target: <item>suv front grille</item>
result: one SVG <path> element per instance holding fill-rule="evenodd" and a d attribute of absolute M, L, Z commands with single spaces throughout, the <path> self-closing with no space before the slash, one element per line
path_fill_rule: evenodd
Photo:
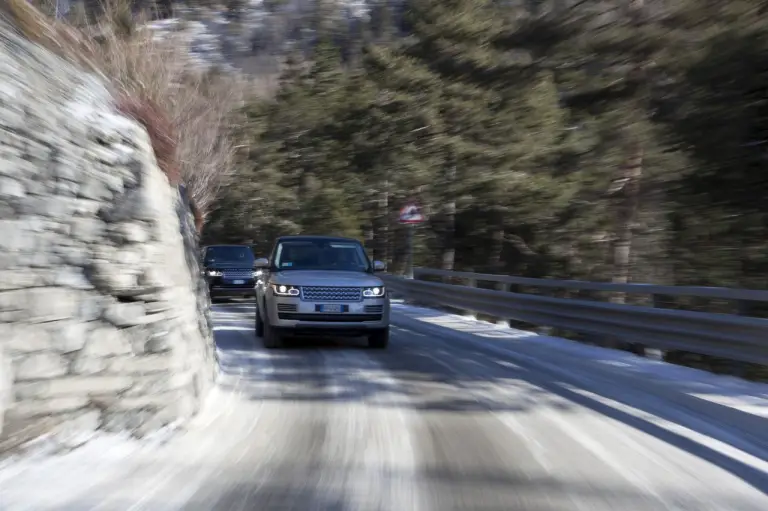
<path fill-rule="evenodd" d="M 223 269 L 222 272 L 222 278 L 227 279 L 253 279 L 253 269 Z"/>
<path fill-rule="evenodd" d="M 333 302 L 337 301 L 356 302 L 362 300 L 362 292 L 361 288 L 349 287 L 312 287 L 302 286 L 301 291 L 301 297 L 303 301 L 322 302 Z"/>

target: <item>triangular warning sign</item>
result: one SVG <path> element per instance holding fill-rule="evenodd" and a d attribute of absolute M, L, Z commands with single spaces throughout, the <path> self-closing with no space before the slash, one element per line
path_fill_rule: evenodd
<path fill-rule="evenodd" d="M 407 205 L 401 209 L 399 219 L 400 223 L 407 224 L 416 224 L 424 222 L 425 218 L 421 212 L 421 208 L 417 205 L 412 203 Z"/>

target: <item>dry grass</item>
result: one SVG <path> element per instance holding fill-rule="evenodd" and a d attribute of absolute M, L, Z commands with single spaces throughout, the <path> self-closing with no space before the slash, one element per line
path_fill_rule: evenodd
<path fill-rule="evenodd" d="M 103 75 L 112 86 L 121 110 L 139 120 L 147 129 L 153 142 L 159 164 L 172 183 L 185 182 L 203 217 L 209 209 L 219 191 L 229 180 L 237 143 L 232 137 L 239 119 L 236 115 L 252 85 L 240 77 L 199 72 L 190 65 L 187 42 L 183 33 L 173 32 L 162 38 L 129 15 L 126 0 L 104 0 L 104 14 L 95 21 L 72 23 L 51 19 L 24 0 L 2 0 L 2 8 L 20 30 L 27 37 L 88 71 Z"/>
<path fill-rule="evenodd" d="M 155 103 L 147 99 L 140 99 L 128 95 L 124 95 L 118 99 L 117 106 L 118 110 L 125 115 L 133 118 L 145 127 L 148 133 L 159 167 L 166 175 L 172 185 L 180 185 L 182 180 L 177 154 L 178 148 L 178 139 L 176 131 L 167 113 Z"/>

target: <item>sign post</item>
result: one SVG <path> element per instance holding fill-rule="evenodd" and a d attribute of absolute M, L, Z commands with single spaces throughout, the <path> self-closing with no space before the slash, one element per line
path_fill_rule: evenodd
<path fill-rule="evenodd" d="M 423 223 L 425 219 L 420 207 L 414 202 L 410 202 L 400 210 L 399 222 L 407 226 L 407 237 L 406 241 L 407 245 L 406 262 L 406 278 L 413 279 L 413 232 L 416 225 Z"/>
<path fill-rule="evenodd" d="M 70 0 L 55 0 L 55 18 L 58 19 L 65 17 L 69 13 L 71 5 L 70 4 Z"/>

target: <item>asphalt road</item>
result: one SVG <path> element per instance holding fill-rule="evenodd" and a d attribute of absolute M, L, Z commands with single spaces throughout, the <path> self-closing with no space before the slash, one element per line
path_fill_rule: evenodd
<path fill-rule="evenodd" d="M 95 511 L 156 510 L 444 511 L 461 510 L 508 511 L 645 511 L 684 510 L 765 511 L 768 507 L 766 466 L 758 439 L 753 439 L 751 456 L 738 449 L 739 435 L 723 425 L 698 427 L 694 411 L 678 422 L 663 417 L 664 404 L 655 397 L 637 398 L 638 408 L 623 408 L 612 399 L 641 393 L 642 382 L 614 384 L 592 380 L 609 388 L 600 393 L 558 378 L 557 373 L 495 348 L 495 339 L 451 333 L 398 312 L 389 350 L 372 351 L 355 342 L 303 342 L 285 350 L 266 351 L 253 333 L 253 305 L 234 303 L 216 306 L 217 339 L 221 353 L 222 377 L 208 408 L 187 431 L 163 445 L 133 453 L 118 466 L 80 467 L 77 489 L 51 481 L 38 494 L 24 499 L 9 489 L 3 509 Z M 587 362 L 573 369 L 594 377 Z M 552 359 L 550 368 L 570 362 Z"/>

